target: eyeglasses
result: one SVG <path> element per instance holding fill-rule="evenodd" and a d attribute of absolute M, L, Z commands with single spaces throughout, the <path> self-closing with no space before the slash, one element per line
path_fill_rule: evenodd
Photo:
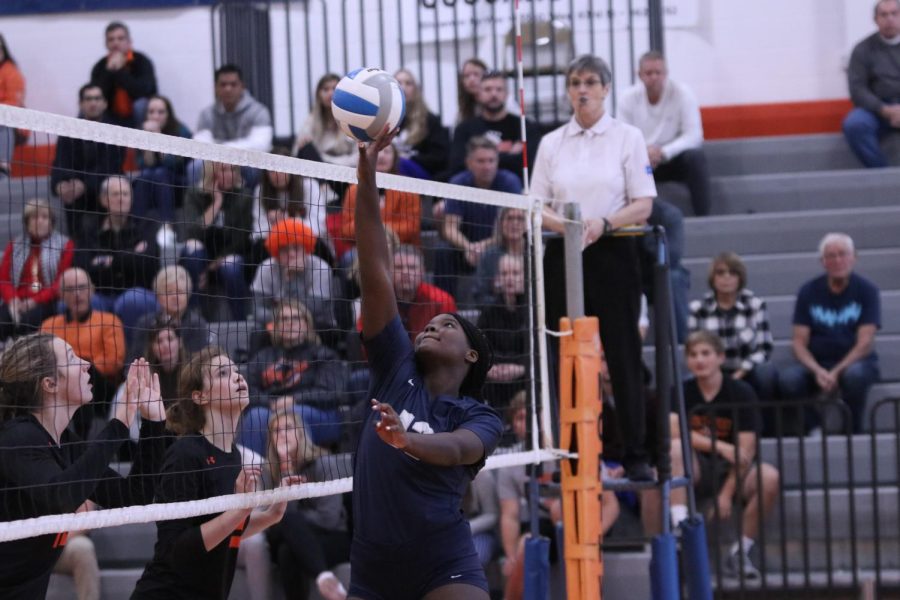
<path fill-rule="evenodd" d="M 714 275 L 719 276 L 730 275 L 735 276 L 739 276 L 739 272 L 737 270 L 729 268 L 718 268 L 714 270 Z"/>
<path fill-rule="evenodd" d="M 82 101 L 103 101 L 105 98 L 101 95 L 87 95 L 82 98 Z"/>
<path fill-rule="evenodd" d="M 577 89 L 583 85 L 588 88 L 592 88 L 598 85 L 602 85 L 602 81 L 598 78 L 589 78 L 585 80 L 581 80 L 576 78 L 572 78 L 568 84 L 569 87 Z"/>

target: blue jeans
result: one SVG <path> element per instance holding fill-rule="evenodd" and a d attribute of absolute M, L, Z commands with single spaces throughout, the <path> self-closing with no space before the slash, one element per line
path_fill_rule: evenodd
<path fill-rule="evenodd" d="M 223 286 L 232 315 L 234 320 L 244 320 L 247 316 L 247 303 L 251 293 L 244 274 L 244 258 L 238 255 L 230 255 L 223 262 L 215 273 L 218 280 Z M 194 291 L 191 301 L 195 306 L 197 302 L 200 277 L 209 265 L 210 261 L 206 248 L 199 246 L 190 251 L 183 250 L 179 262 L 188 272 L 191 277 Z"/>
<path fill-rule="evenodd" d="M 169 168 L 161 166 L 142 169 L 139 176 L 133 183 L 133 198 L 132 215 L 139 217 L 143 217 L 153 213 L 161 221 L 171 223 L 175 222 L 175 187 L 179 182 L 175 173 Z"/>
<path fill-rule="evenodd" d="M 321 446 L 330 446 L 340 442 L 342 431 L 342 424 L 338 411 L 325 410 L 317 409 L 307 405 L 294 405 L 294 411 L 301 418 L 310 440 L 314 444 Z M 249 407 L 242 415 L 238 429 L 236 442 L 265 457 L 267 448 L 268 424 L 272 412 L 270 408 L 263 406 Z"/>
<path fill-rule="evenodd" d="M 888 166 L 888 161 L 880 146 L 879 141 L 882 136 L 893 130 L 889 123 L 875 114 L 865 109 L 856 107 L 845 118 L 843 122 L 843 131 L 848 144 L 861 163 L 868 168 L 882 168 Z"/>
<path fill-rule="evenodd" d="M 877 356 L 873 354 L 852 364 L 843 371 L 838 382 L 842 399 L 852 413 L 854 432 L 862 432 L 866 398 L 869 388 L 880 379 L 880 371 Z M 782 369 L 779 375 L 779 384 L 781 395 L 785 400 L 810 398 L 819 390 L 812 372 L 799 363 L 794 363 Z M 807 411 L 807 431 L 818 424 L 818 415 L 813 411 Z"/>
<path fill-rule="evenodd" d="M 95 293 L 91 300 L 91 305 L 94 310 L 114 313 L 121 320 L 126 332 L 135 325 L 144 314 L 157 312 L 160 308 L 153 292 L 144 288 L 137 287 L 127 289 L 120 294 L 114 295 Z"/>

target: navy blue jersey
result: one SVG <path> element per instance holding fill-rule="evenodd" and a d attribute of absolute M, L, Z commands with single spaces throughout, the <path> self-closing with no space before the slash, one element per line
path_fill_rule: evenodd
<path fill-rule="evenodd" d="M 484 463 L 484 456 L 476 465 L 443 467 L 424 463 L 382 441 L 374 429 L 375 411 L 370 411 L 363 428 L 355 458 L 353 495 L 354 535 L 357 540 L 380 546 L 397 546 L 464 521 L 461 511 L 461 502 L 468 484 Z M 395 317 L 379 334 L 365 343 L 372 375 L 369 397 L 391 405 L 398 414 L 407 431 L 427 434 L 449 432 L 464 428 L 476 434 L 482 442 L 487 457 L 496 446 L 502 431 L 502 423 L 496 412 L 487 405 L 469 397 L 429 396 L 416 366 L 412 344 L 399 319 Z"/>

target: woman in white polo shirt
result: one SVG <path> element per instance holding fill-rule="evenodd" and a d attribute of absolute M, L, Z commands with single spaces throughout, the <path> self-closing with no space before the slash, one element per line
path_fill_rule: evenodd
<path fill-rule="evenodd" d="M 625 475 L 634 480 L 653 479 L 645 447 L 645 405 L 639 329 L 641 284 L 638 243 L 634 237 L 611 237 L 611 232 L 621 227 L 646 221 L 651 212 L 656 190 L 643 136 L 637 128 L 618 121 L 605 112 L 604 102 L 610 90 L 612 75 L 609 66 L 599 57 L 584 54 L 570 63 L 566 75 L 566 86 L 574 114 L 570 121 L 544 137 L 538 149 L 531 188 L 532 194 L 547 201 L 543 223 L 548 230 L 562 233 L 564 204 L 578 201 L 585 228 L 583 257 L 585 313 L 599 318 L 601 335 L 610 371 L 620 427 L 625 444 Z M 545 287 L 548 323 L 552 328 L 565 313 L 565 279 L 563 239 L 553 239 L 548 242 L 545 255 Z"/>

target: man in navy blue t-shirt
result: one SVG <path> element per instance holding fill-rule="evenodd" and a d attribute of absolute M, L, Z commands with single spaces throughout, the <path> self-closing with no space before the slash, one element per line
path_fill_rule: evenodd
<path fill-rule="evenodd" d="M 456 297 L 456 285 L 460 275 L 473 273 L 483 253 L 495 243 L 494 228 L 500 207 L 451 199 L 444 202 L 441 234 L 446 244 L 435 251 L 435 265 L 434 284 Z M 467 142 L 466 169 L 450 179 L 449 183 L 453 184 L 518 194 L 522 191 L 521 181 L 512 172 L 499 168 L 499 152 L 496 144 L 485 136 L 474 136 Z"/>
<path fill-rule="evenodd" d="M 853 240 L 844 233 L 829 233 L 820 241 L 819 252 L 826 273 L 804 284 L 798 294 L 793 317 L 793 351 L 798 363 L 783 370 L 780 376 L 781 391 L 785 399 L 806 398 L 816 391 L 828 393 L 839 390 L 841 397 L 853 412 L 854 430 L 861 431 L 863 423 L 863 411 L 868 388 L 880 378 L 877 355 L 874 350 L 875 331 L 881 326 L 879 290 L 873 283 L 853 272 L 856 257 Z M 816 425 L 817 416 L 811 415 L 806 424 L 807 430 Z"/>

